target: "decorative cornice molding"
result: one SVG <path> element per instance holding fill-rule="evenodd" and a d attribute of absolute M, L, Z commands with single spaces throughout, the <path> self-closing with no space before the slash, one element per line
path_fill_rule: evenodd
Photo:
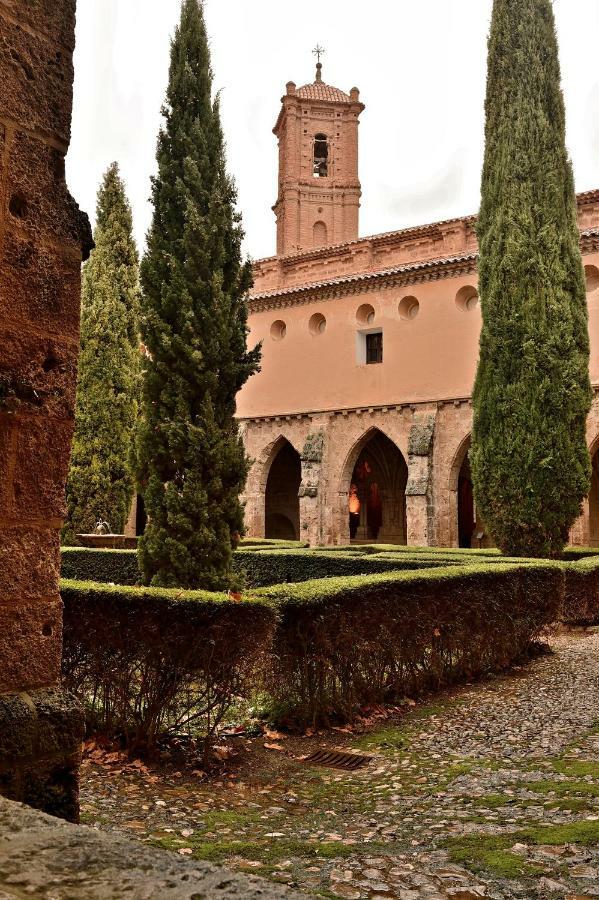
<path fill-rule="evenodd" d="M 478 251 L 454 256 L 415 263 L 409 263 L 376 272 L 366 272 L 338 277 L 324 281 L 289 287 L 253 295 L 248 298 L 248 305 L 250 313 L 291 307 L 329 299 L 371 292 L 382 288 L 403 287 L 472 274 L 477 271 Z M 584 255 L 599 251 L 599 229 L 593 228 L 581 232 L 581 249 Z"/>
<path fill-rule="evenodd" d="M 437 399 L 391 403 L 369 406 L 327 409 L 321 410 L 309 410 L 304 412 L 272 414 L 274 415 L 237 417 L 238 424 L 245 426 L 253 424 L 259 425 L 273 423 L 278 425 L 289 422 L 315 418 L 327 417 L 331 419 L 340 417 L 345 418 L 355 415 L 359 416 L 393 412 L 400 413 L 410 412 L 415 414 L 424 408 L 433 409 L 438 411 L 451 406 L 458 409 L 464 406 L 472 407 L 472 396 L 462 396 Z M 599 398 L 599 383 L 593 383 L 592 388 L 594 396 Z"/>

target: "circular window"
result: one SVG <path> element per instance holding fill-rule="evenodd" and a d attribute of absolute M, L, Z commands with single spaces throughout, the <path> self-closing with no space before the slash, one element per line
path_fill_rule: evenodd
<path fill-rule="evenodd" d="M 357 319 L 360 324 L 365 325 L 369 325 L 373 323 L 375 319 L 375 311 L 373 307 L 369 304 L 364 304 L 359 307 L 357 314 Z"/>
<path fill-rule="evenodd" d="M 400 317 L 404 320 L 412 320 L 416 318 L 419 312 L 419 302 L 414 296 L 409 296 L 404 298 L 403 298 L 399 304 L 398 309 Z"/>
<path fill-rule="evenodd" d="M 587 292 L 591 293 L 599 288 L 599 268 L 595 266 L 590 265 L 585 267 L 586 285 Z"/>
<path fill-rule="evenodd" d="M 457 293 L 455 302 L 459 309 L 464 312 L 468 312 L 476 309 L 479 304 L 479 297 L 477 289 L 472 286 L 465 286 Z"/>
<path fill-rule="evenodd" d="M 281 320 L 276 320 L 271 326 L 270 330 L 270 334 L 272 339 L 278 341 L 282 340 L 286 335 L 286 326 L 285 322 Z"/>
<path fill-rule="evenodd" d="M 326 318 L 320 313 L 316 313 L 309 319 L 309 330 L 312 335 L 316 336 L 324 333 L 326 329 Z"/>

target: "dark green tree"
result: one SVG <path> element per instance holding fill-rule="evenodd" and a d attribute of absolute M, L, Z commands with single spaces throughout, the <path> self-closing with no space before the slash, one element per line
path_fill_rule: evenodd
<path fill-rule="evenodd" d="M 105 174 L 98 193 L 96 226 L 94 234 L 95 248 L 83 270 L 81 337 L 75 432 L 71 464 L 67 486 L 67 518 L 63 534 L 64 543 L 74 543 L 76 533 L 90 533 L 100 519 L 106 521 L 115 533 L 121 533 L 126 522 L 134 490 L 133 474 L 130 467 L 130 454 L 134 445 L 138 402 L 140 363 L 138 330 L 139 292 L 138 254 L 132 234 L 132 215 L 117 164 L 113 163 Z"/>
<path fill-rule="evenodd" d="M 478 231 L 480 247 L 480 291 L 483 321 L 478 369 L 474 393 L 474 423 L 471 459 L 477 506 L 501 550 L 510 555 L 551 557 L 560 554 L 590 486 L 590 463 L 585 438 L 585 425 L 591 402 L 587 309 L 572 167 L 565 147 L 565 116 L 552 0 L 495 0 L 490 34 L 486 110 L 486 150 Z"/>
<path fill-rule="evenodd" d="M 236 207 L 236 188 L 227 173 L 218 99 L 212 96 L 213 79 L 202 3 L 197 0 L 183 0 L 180 23 L 172 43 L 169 82 L 157 152 L 158 173 L 153 182 L 154 215 L 142 268 L 142 336 L 147 352 L 144 362 L 143 412 L 138 441 L 139 478 L 149 520 L 139 548 L 140 566 L 146 584 L 222 590 L 237 586 L 231 570 L 232 551 L 243 528 L 243 511 L 239 496 L 245 485 L 248 463 L 235 418 L 237 392 L 259 366 L 260 348 L 247 352 L 247 314 L 245 297 L 252 284 L 251 264 L 242 260 L 242 229 Z"/>

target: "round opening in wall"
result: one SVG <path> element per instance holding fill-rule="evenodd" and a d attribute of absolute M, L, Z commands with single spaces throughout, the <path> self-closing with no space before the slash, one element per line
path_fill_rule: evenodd
<path fill-rule="evenodd" d="M 418 300 L 413 296 L 407 296 L 401 300 L 398 307 L 398 311 L 401 319 L 406 320 L 412 320 L 416 318 L 419 312 L 420 305 Z"/>
<path fill-rule="evenodd" d="M 270 334 L 272 339 L 278 341 L 282 340 L 286 335 L 287 328 L 285 322 L 281 320 L 276 320 L 271 326 L 270 330 Z"/>
<path fill-rule="evenodd" d="M 326 318 L 320 313 L 316 313 L 312 315 L 309 321 L 309 330 L 312 335 L 316 336 L 324 333 L 326 329 Z"/>
<path fill-rule="evenodd" d="M 472 286 L 465 286 L 458 291 L 455 302 L 459 309 L 464 312 L 470 312 L 477 308 L 479 304 L 479 297 L 477 289 Z"/>
<path fill-rule="evenodd" d="M 16 218 L 23 219 L 27 216 L 27 203 L 23 194 L 17 191 L 11 198 L 9 202 L 9 211 L 12 216 Z"/>
<path fill-rule="evenodd" d="M 585 267 L 586 285 L 586 289 L 588 293 L 593 292 L 599 288 L 599 268 L 595 266 L 590 265 Z"/>
<path fill-rule="evenodd" d="M 360 325 L 372 325 L 375 319 L 375 311 L 372 305 L 368 304 L 362 304 L 357 311 L 357 320 Z"/>

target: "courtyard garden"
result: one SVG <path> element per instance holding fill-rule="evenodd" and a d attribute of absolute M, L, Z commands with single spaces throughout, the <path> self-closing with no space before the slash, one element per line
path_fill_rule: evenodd
<path fill-rule="evenodd" d="M 64 548 L 62 593 L 65 604 L 64 679 L 87 706 L 87 728 L 82 781 L 82 820 L 100 830 L 121 831 L 184 856 L 217 861 L 325 896 L 359 898 L 594 896 L 599 855 L 598 688 L 599 553 L 571 548 L 562 561 L 510 560 L 497 553 L 367 545 L 325 550 L 255 540 L 240 545 L 233 565 L 247 583 L 240 595 L 140 587 L 135 551 Z"/>

